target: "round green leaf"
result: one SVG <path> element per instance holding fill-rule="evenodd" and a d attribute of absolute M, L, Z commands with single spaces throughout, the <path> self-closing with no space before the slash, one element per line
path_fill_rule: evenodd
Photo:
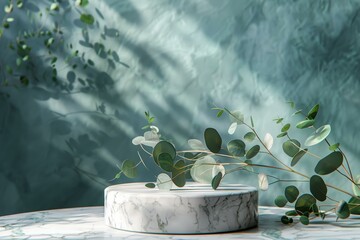
<path fill-rule="evenodd" d="M 254 172 L 253 167 L 248 165 L 243 168 L 250 172 Z M 251 164 L 252 164 L 252 160 L 245 160 L 244 163 Z"/>
<path fill-rule="evenodd" d="M 158 163 L 161 168 L 166 171 L 171 172 L 173 167 L 173 159 L 170 154 L 163 152 L 158 157 Z"/>
<path fill-rule="evenodd" d="M 216 129 L 212 128 L 207 128 L 204 133 L 204 137 L 206 145 L 210 151 L 214 153 L 218 153 L 221 150 L 222 140 L 219 134 Z"/>
<path fill-rule="evenodd" d="M 169 142 L 165 141 L 161 141 L 157 143 L 154 148 L 153 151 L 152 155 L 156 164 L 160 166 L 159 160 L 159 156 L 164 153 L 170 155 L 171 159 L 174 160 L 176 156 L 176 150 L 173 145 Z"/>
<path fill-rule="evenodd" d="M 278 136 L 277 134 L 277 138 L 279 138 L 283 137 L 287 135 L 287 132 L 284 132 L 280 133 Z"/>
<path fill-rule="evenodd" d="M 288 123 L 286 124 L 282 127 L 281 132 L 283 132 L 283 133 L 288 131 L 289 130 L 291 125 Z"/>
<path fill-rule="evenodd" d="M 124 173 L 126 177 L 131 178 L 135 178 L 137 175 L 137 170 L 136 165 L 133 161 L 129 160 L 125 160 L 122 164 L 121 171 Z"/>
<path fill-rule="evenodd" d="M 347 202 L 343 200 L 341 200 L 338 204 L 335 210 L 335 212 L 338 218 L 345 219 L 349 217 L 350 215 L 350 211 L 349 206 Z"/>
<path fill-rule="evenodd" d="M 325 201 L 326 199 L 327 191 L 327 187 L 325 183 L 321 177 L 317 175 L 313 175 L 310 179 L 310 191 L 315 198 L 320 201 Z"/>
<path fill-rule="evenodd" d="M 309 220 L 307 216 L 300 216 L 299 221 L 304 225 L 308 225 L 309 224 Z"/>
<path fill-rule="evenodd" d="M 286 216 L 282 216 L 281 218 L 281 222 L 284 224 L 289 224 L 290 223 L 290 219 Z"/>
<path fill-rule="evenodd" d="M 291 186 L 287 186 L 285 189 L 285 196 L 287 200 L 291 203 L 292 203 L 296 200 L 299 195 L 299 191 L 297 187 L 292 185 Z"/>
<path fill-rule="evenodd" d="M 314 211 L 312 209 L 313 204 L 316 204 L 316 200 L 312 195 L 308 194 L 302 194 L 297 200 L 295 204 L 295 209 L 298 213 L 298 214 L 302 215 L 306 212 L 310 212 Z"/>
<path fill-rule="evenodd" d="M 310 127 L 314 125 L 315 121 L 316 120 L 304 120 L 300 122 L 296 125 L 297 128 L 302 129 Z"/>
<path fill-rule="evenodd" d="M 244 120 L 244 115 L 239 111 L 234 111 L 230 113 L 233 115 L 229 115 L 230 119 L 232 123 L 235 122 L 239 125 L 243 124 Z"/>
<path fill-rule="evenodd" d="M 245 154 L 245 149 L 246 145 L 245 144 L 242 140 L 236 139 L 237 140 L 232 140 L 227 144 L 227 148 L 229 153 L 234 156 L 243 157 Z"/>
<path fill-rule="evenodd" d="M 182 160 L 178 160 L 174 165 L 172 169 L 172 180 L 175 185 L 179 187 L 183 187 L 186 183 L 186 175 L 185 173 L 187 169 L 186 168 L 185 162 Z"/>
<path fill-rule="evenodd" d="M 156 185 L 153 183 L 147 183 L 144 185 L 148 188 L 155 188 Z"/>
<path fill-rule="evenodd" d="M 351 214 L 358 215 L 360 215 L 360 199 L 353 197 L 349 200 L 349 202 L 348 203 Z"/>
<path fill-rule="evenodd" d="M 303 149 L 305 150 L 302 150 L 295 154 L 291 162 L 291 166 L 295 166 L 300 159 L 306 154 L 308 149 Z"/>
<path fill-rule="evenodd" d="M 221 172 L 218 172 L 216 176 L 212 179 L 212 183 L 211 184 L 213 189 L 216 190 L 218 187 L 221 181 L 223 176 Z"/>
<path fill-rule="evenodd" d="M 246 156 L 247 159 L 250 159 L 256 156 L 260 150 L 260 146 L 258 145 L 253 146 L 251 149 L 250 149 L 247 151 Z"/>
<path fill-rule="evenodd" d="M 207 156 L 196 160 L 190 171 L 191 176 L 193 180 L 200 183 L 204 183 L 208 184 L 212 182 L 213 176 L 213 169 L 216 164 L 216 161 L 212 158 L 213 157 Z"/>
<path fill-rule="evenodd" d="M 92 25 L 93 24 L 95 20 L 93 16 L 90 14 L 81 14 L 80 19 L 83 23 L 90 25 Z"/>
<path fill-rule="evenodd" d="M 287 203 L 288 202 L 286 198 L 284 197 L 286 196 L 280 195 L 276 197 L 274 202 L 276 206 L 280 207 L 284 207 Z"/>
<path fill-rule="evenodd" d="M 319 104 L 316 104 L 309 112 L 307 116 L 308 119 L 315 119 L 316 116 L 318 112 L 319 108 Z"/>
<path fill-rule="evenodd" d="M 285 141 L 282 146 L 283 150 L 288 156 L 293 157 L 299 152 L 300 144 L 297 140 L 293 139 L 289 140 Z"/>
<path fill-rule="evenodd" d="M 157 178 L 156 186 L 157 185 L 160 191 L 161 190 L 170 190 L 172 188 L 172 184 L 173 184 L 171 179 L 168 175 L 164 173 L 160 173 Z"/>
<path fill-rule="evenodd" d="M 329 145 L 329 150 L 332 151 L 334 151 L 341 145 L 338 143 L 334 144 L 330 146 Z"/>
<path fill-rule="evenodd" d="M 297 216 L 298 214 L 296 210 L 290 210 L 285 213 L 287 216 Z"/>
<path fill-rule="evenodd" d="M 312 146 L 317 144 L 324 140 L 330 133 L 331 131 L 331 126 L 329 125 L 324 125 L 316 130 L 313 134 L 306 139 L 305 144 L 307 146 Z"/>
<path fill-rule="evenodd" d="M 342 165 L 343 160 L 343 156 L 341 152 L 336 151 L 331 153 L 319 161 L 315 168 L 315 172 L 320 175 L 326 175 L 334 171 Z"/>
<path fill-rule="evenodd" d="M 360 196 L 360 175 L 357 175 L 354 180 L 354 181 L 356 184 L 356 186 L 353 182 L 352 186 L 353 192 L 356 196 Z"/>
<path fill-rule="evenodd" d="M 256 135 L 252 132 L 249 132 L 244 135 L 244 139 L 249 142 L 253 141 L 255 139 Z"/>

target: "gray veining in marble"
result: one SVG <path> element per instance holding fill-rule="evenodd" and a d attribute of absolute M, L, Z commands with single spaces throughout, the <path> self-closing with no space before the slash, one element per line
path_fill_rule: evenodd
<path fill-rule="evenodd" d="M 171 191 L 161 191 L 157 189 L 149 189 L 145 187 L 145 183 L 132 183 L 128 184 L 121 184 L 108 187 L 105 191 L 105 220 L 107 225 L 118 229 L 137 232 L 183 234 L 206 233 L 226 232 L 242 230 L 257 226 L 258 220 L 258 193 L 256 189 L 252 187 L 241 185 L 229 185 L 221 186 L 215 191 L 208 185 L 193 183 L 188 183 L 183 189 L 175 189 Z"/>

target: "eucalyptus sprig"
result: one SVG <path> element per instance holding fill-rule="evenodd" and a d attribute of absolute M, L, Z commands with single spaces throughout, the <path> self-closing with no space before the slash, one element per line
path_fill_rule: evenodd
<path fill-rule="evenodd" d="M 331 126 L 327 124 L 317 127 L 316 117 L 320 108 L 318 103 L 305 114 L 302 110 L 296 110 L 292 116 L 302 115 L 303 119 L 292 128 L 291 123 L 284 123 L 285 118 L 279 117 L 273 120 L 282 127 L 276 138 L 283 139 L 282 148 L 288 159 L 285 160 L 275 155 L 272 150 L 274 142 L 272 135 L 268 133 L 262 138 L 256 129 L 251 116 L 248 122 L 240 111 L 231 111 L 226 108 L 213 107 L 217 112 L 217 117 L 221 117 L 226 113 L 231 119 L 228 134 L 234 135 L 239 126 L 248 130 L 241 138 L 235 138 L 224 145 L 222 138 L 215 128 L 207 128 L 204 132 L 204 140 L 194 139 L 188 139 L 189 150 L 177 150 L 173 143 L 161 138 L 158 127 L 153 126 L 154 119 L 148 112 L 144 113 L 149 124 L 143 128 L 148 129 L 144 134 L 133 139 L 133 145 L 139 145 L 143 152 L 150 156 L 162 172 L 157 177 L 156 183 L 147 183 L 146 187 L 153 188 L 157 187 L 163 190 L 170 190 L 174 184 L 178 187 L 183 187 L 187 179 L 191 179 L 196 182 L 211 184 L 212 188 L 216 190 L 225 176 L 235 171 L 246 171 L 257 175 L 260 189 L 266 191 L 270 185 L 280 182 L 292 183 L 285 187 L 283 194 L 276 197 L 274 202 L 277 207 L 290 207 L 295 208 L 280 218 L 284 224 L 293 224 L 293 217 L 297 217 L 301 223 L 307 225 L 313 219 L 319 217 L 323 219 L 329 214 L 334 213 L 340 219 L 348 218 L 351 214 L 360 215 L 360 176 L 354 177 L 349 161 L 338 143 L 331 144 L 327 138 L 331 131 Z M 125 161 L 116 177 L 120 177 L 121 173 L 128 177 L 137 177 L 137 167 L 142 163 L 146 166 L 139 153 L 140 161 L 136 163 L 130 160 Z M 353 192 L 348 192 L 343 186 L 339 186 L 334 182 L 324 180 L 322 176 L 338 174 L 347 180 L 352 187 Z M 301 130 L 306 129 L 314 129 L 302 145 L 297 139 L 290 137 L 289 129 Z M 298 163 L 306 157 L 316 159 L 317 163 L 313 172 L 305 172 L 298 169 Z M 279 177 L 265 174 L 264 169 L 270 169 L 295 175 L 301 179 L 283 179 Z M 319 143 L 327 144 L 329 152 L 320 157 L 310 150 Z M 328 192 L 330 188 L 349 196 L 349 200 L 337 199 Z M 295 184 L 299 182 L 308 183 L 309 191 L 302 192 Z M 273 160 L 273 164 L 260 162 L 258 156 L 264 154 Z M 295 108 L 295 104 L 290 101 L 290 107 Z M 333 204 L 323 204 L 327 200 Z M 269 178 L 276 180 L 269 183 Z"/>

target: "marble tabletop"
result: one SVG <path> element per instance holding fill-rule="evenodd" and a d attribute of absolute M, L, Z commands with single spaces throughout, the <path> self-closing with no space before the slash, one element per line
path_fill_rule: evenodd
<path fill-rule="evenodd" d="M 141 240 L 160 239 L 172 239 L 176 240 L 199 239 L 211 239 L 215 240 L 224 239 L 360 239 L 360 217 L 352 217 L 351 219 L 335 221 L 335 217 L 328 217 L 325 221 L 319 220 L 313 221 L 310 225 L 306 226 L 299 223 L 290 226 L 284 225 L 280 222 L 280 218 L 286 209 L 282 209 L 271 207 L 260 207 L 259 211 L 260 215 L 258 227 L 243 231 L 223 234 L 189 235 L 170 235 L 144 234 L 122 231 L 110 228 L 104 224 L 104 207 L 86 207 L 82 208 L 63 209 L 26 213 L 11 215 L 0 217 L 0 239 L 137 239 Z"/>

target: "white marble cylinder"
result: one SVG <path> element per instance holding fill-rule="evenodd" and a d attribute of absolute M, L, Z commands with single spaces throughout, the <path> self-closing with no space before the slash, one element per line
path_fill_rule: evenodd
<path fill-rule="evenodd" d="M 185 187 L 173 189 L 170 191 L 163 191 L 156 189 L 151 189 L 144 187 L 145 183 L 116 184 L 105 189 L 105 221 L 108 226 L 118 229 L 137 232 L 156 233 L 183 234 L 191 234 L 224 232 L 237 231 L 257 226 L 258 220 L 258 193 L 256 188 L 243 185 L 234 184 L 221 186 L 215 191 L 208 185 L 193 183 L 188 183 Z"/>

